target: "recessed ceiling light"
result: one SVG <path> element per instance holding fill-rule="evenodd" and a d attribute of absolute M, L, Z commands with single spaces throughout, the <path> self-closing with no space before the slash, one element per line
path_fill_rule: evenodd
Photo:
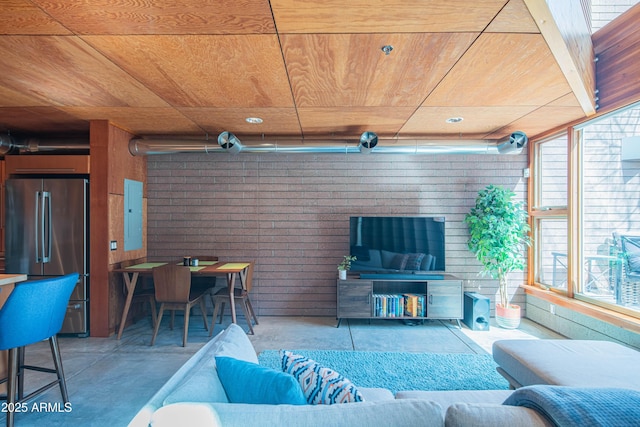
<path fill-rule="evenodd" d="M 385 55 L 389 55 L 393 49 L 394 49 L 392 45 L 386 45 L 381 47 L 382 52 L 386 53 L 385 54 Z"/>
<path fill-rule="evenodd" d="M 458 123 L 464 120 L 463 119 L 462 117 L 452 117 L 447 119 L 446 118 L 446 123 Z"/>
<path fill-rule="evenodd" d="M 248 117 L 244 120 L 246 120 L 246 122 L 253 124 L 259 124 L 263 123 L 263 119 L 262 119 L 258 117 Z"/>

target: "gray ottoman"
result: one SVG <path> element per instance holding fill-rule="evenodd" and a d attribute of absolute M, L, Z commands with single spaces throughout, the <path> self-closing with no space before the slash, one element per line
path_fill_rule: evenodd
<path fill-rule="evenodd" d="M 499 366 L 498 370 L 514 388 L 537 384 L 542 384 L 584 387 L 616 387 L 640 390 L 640 352 L 613 342 L 590 340 L 500 340 L 493 343 L 493 358 Z"/>

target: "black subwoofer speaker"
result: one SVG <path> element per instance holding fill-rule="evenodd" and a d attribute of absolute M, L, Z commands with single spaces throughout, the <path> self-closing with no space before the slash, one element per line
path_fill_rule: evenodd
<path fill-rule="evenodd" d="M 489 330 L 490 324 L 490 299 L 480 294 L 473 292 L 464 292 L 464 312 L 463 323 L 469 327 L 469 329 L 483 331 Z"/>

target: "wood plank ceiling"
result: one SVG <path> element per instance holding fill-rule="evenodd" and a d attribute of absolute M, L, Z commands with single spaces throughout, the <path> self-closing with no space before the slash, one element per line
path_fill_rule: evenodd
<path fill-rule="evenodd" d="M 2 0 L 0 18 L 0 133 L 48 135 L 88 131 L 88 120 L 106 119 L 138 136 L 163 135 L 203 137 L 229 130 L 237 135 L 291 136 L 311 139 L 351 137 L 368 130 L 389 138 L 499 139 L 518 129 L 531 136 L 591 114 L 576 92 L 568 72 L 555 58 L 552 43 L 542 34 L 529 10 L 542 0 L 356 0 L 209 0 L 185 2 L 178 0 Z M 262 124 L 247 123 L 246 117 L 261 117 Z M 446 123 L 449 117 L 463 117 L 460 123 Z M 389 55 L 382 52 L 385 45 L 394 46 Z"/>

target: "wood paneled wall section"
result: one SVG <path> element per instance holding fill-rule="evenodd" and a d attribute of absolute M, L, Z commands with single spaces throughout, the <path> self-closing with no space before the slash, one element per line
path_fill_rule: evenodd
<path fill-rule="evenodd" d="M 5 263 L 4 265 L 5 257 L 5 242 L 4 238 L 5 228 L 5 183 L 4 185 L 5 177 L 5 161 L 0 159 L 0 272 L 4 273 Z"/>
<path fill-rule="evenodd" d="M 596 64 L 596 86 L 598 90 L 600 112 L 606 112 L 633 102 L 640 99 L 640 48 L 640 33 L 637 25 L 640 20 L 640 4 L 637 4 L 626 12 L 593 34 L 594 49 L 598 60 Z"/>
<path fill-rule="evenodd" d="M 124 178 L 141 181 L 146 190 L 146 157 L 132 157 L 128 150 L 128 142 L 134 136 L 106 121 L 92 121 L 90 131 L 91 169 L 91 283 L 90 304 L 91 320 L 90 327 L 92 336 L 106 337 L 113 333 L 119 321 L 124 299 L 122 279 L 119 274 L 111 273 L 122 261 L 146 256 L 146 229 L 143 228 L 143 249 L 124 252 Z M 108 243 L 112 240 L 118 241 L 117 251 L 110 251 Z M 146 203 L 143 203 L 143 215 L 146 215 Z"/>
<path fill-rule="evenodd" d="M 283 315 L 336 316 L 336 265 L 349 250 L 349 215 L 433 215 L 446 217 L 447 271 L 463 279 L 467 290 L 478 291 L 494 299 L 498 282 L 477 276 L 480 266 L 465 244 L 469 234 L 462 220 L 473 204 L 478 191 L 489 184 L 499 184 L 514 189 L 520 198 L 526 200 L 526 181 L 522 177 L 522 170 L 527 166 L 526 155 L 418 155 L 414 156 L 371 154 L 246 154 L 231 155 L 225 154 L 179 154 L 148 156 L 148 254 L 150 259 L 164 260 L 195 254 L 217 255 L 222 260 L 257 259 L 251 300 L 260 315 Z M 514 293 L 526 276 L 516 272 L 510 279 Z M 523 305 L 524 296 L 519 289 L 513 301 Z"/>

